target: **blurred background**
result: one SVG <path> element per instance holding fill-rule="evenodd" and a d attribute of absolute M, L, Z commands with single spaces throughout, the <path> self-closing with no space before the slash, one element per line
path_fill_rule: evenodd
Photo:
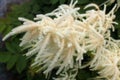
<path fill-rule="evenodd" d="M 52 77 L 48 77 L 48 79 L 45 79 L 45 76 L 41 73 L 43 72 L 37 73 L 36 74 L 35 70 L 31 70 L 31 68 L 29 67 L 32 61 L 32 57 L 31 59 L 28 59 L 24 56 L 22 55 L 24 54 L 28 51 L 26 50 L 24 50 L 20 47 L 19 46 L 20 41 L 19 39 L 22 35 L 23 34 L 16 35 L 10 38 L 3 42 L 2 40 L 3 36 L 9 32 L 15 27 L 23 23 L 19 21 L 18 22 L 18 17 L 24 17 L 33 20 L 33 19 L 36 15 L 37 14 L 44 14 L 49 12 L 53 10 L 59 6 L 61 4 L 69 4 L 70 2 L 70 0 L 0 0 L 0 80 L 52 80 Z M 77 80 L 91 80 L 90 78 L 94 77 L 98 75 L 96 72 L 97 71 L 91 72 L 87 67 L 86 69 L 80 70 L 79 69 L 79 74 L 76 76 Z M 106 1 L 104 0 L 78 0 L 78 4 L 75 6 L 80 6 L 81 8 L 82 9 L 78 12 L 85 12 L 83 9 L 84 6 L 90 3 L 95 3 L 99 5 Z M 115 25 L 115 32 L 111 32 L 112 37 L 116 39 L 120 39 L 120 25 Z M 119 23 L 120 23 L 120 9 L 117 9 L 119 10 L 115 13 L 117 17 L 116 17 L 115 21 Z M 112 4 L 107 7 L 107 13 L 113 7 L 116 2 L 117 4 L 117 0 Z M 84 56 L 87 56 L 86 61 L 91 59 L 90 56 L 86 55 Z M 56 76 L 53 72 L 57 70 L 52 70 L 54 71 L 50 74 L 54 77 Z M 99 8 L 103 9 L 103 5 Z"/>
<path fill-rule="evenodd" d="M 21 4 L 25 2 L 29 1 L 31 0 L 0 0 L 0 17 L 3 17 L 6 12 L 8 11 L 11 4 Z"/>

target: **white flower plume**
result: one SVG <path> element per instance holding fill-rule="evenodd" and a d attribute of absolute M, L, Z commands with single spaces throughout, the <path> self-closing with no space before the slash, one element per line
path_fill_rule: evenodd
<path fill-rule="evenodd" d="M 114 12 L 116 8 L 116 6 L 108 13 L 106 13 L 106 5 L 105 5 L 103 10 L 100 10 L 98 6 L 95 4 L 90 4 L 85 7 L 85 9 L 89 7 L 95 7 L 95 9 L 89 10 L 82 14 L 78 12 L 80 8 L 79 7 L 75 8 L 75 3 L 76 5 L 77 1 L 73 2 L 73 0 L 72 0 L 69 6 L 65 4 L 61 5 L 56 9 L 50 13 L 44 14 L 46 15 L 40 14 L 34 19 L 38 21 L 33 21 L 23 18 L 19 18 L 20 21 L 24 21 L 23 25 L 19 26 L 15 28 L 2 39 L 4 40 L 13 35 L 19 33 L 26 32 L 22 39 L 21 40 L 20 46 L 31 45 L 31 47 L 26 54 L 27 57 L 31 57 L 31 56 L 35 55 L 34 63 L 30 66 L 33 68 L 38 68 L 37 71 L 43 71 L 45 75 L 46 74 L 50 73 L 54 68 L 58 68 L 57 72 L 55 73 L 58 75 L 62 73 L 65 75 L 61 78 L 55 78 L 55 80 L 74 80 L 76 73 L 69 76 L 65 71 L 76 68 L 78 71 L 78 68 L 90 67 L 90 70 L 98 70 L 99 76 L 101 78 L 105 78 L 109 80 L 119 80 L 120 78 L 120 72 L 119 68 L 120 62 L 120 41 L 113 39 L 110 35 L 110 30 L 108 29 L 112 29 L 114 32 L 114 28 L 113 24 L 118 24 L 112 20 L 116 19 L 115 18 Z M 84 59 L 84 54 L 88 54 L 87 51 L 91 51 L 91 55 L 94 55 L 93 59 L 86 64 L 83 65 L 82 62 Z M 52 16 L 53 18 L 50 17 Z"/>

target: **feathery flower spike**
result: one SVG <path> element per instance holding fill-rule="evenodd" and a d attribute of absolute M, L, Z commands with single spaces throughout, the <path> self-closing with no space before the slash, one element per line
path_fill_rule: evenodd
<path fill-rule="evenodd" d="M 73 0 L 70 1 L 72 2 L 68 5 L 64 4 L 61 5 L 56 9 L 51 12 L 44 15 L 42 14 L 38 14 L 34 19 L 37 21 L 33 21 L 23 18 L 20 17 L 19 20 L 25 22 L 21 25 L 15 28 L 2 39 L 5 40 L 11 36 L 24 32 L 25 32 L 25 34 L 21 40 L 20 46 L 26 46 L 26 45 L 30 46 L 27 53 L 25 55 L 28 57 L 35 55 L 34 61 L 31 65 L 32 69 L 37 68 L 36 72 L 43 71 L 43 73 L 47 75 L 49 73 L 55 68 L 59 68 L 56 72 L 57 75 L 62 76 L 59 78 L 53 78 L 56 80 L 76 80 L 75 77 L 78 73 L 78 69 L 83 69 L 81 68 L 89 67 L 91 71 L 98 70 L 98 71 L 99 76 L 96 78 L 105 78 L 109 80 L 120 80 L 120 72 L 119 68 L 120 68 L 118 65 L 120 65 L 120 41 L 118 40 L 113 39 L 110 35 L 110 30 L 108 29 L 112 29 L 114 32 L 114 28 L 113 24 L 118 24 L 114 21 L 115 17 L 114 12 L 116 8 L 116 4 L 115 7 L 108 13 L 106 13 L 106 5 L 104 5 L 104 9 L 100 10 L 99 6 L 95 4 L 89 4 L 84 8 L 95 7 L 95 9 L 88 10 L 84 13 L 80 13 L 77 11 L 81 8 L 75 6 L 77 3 L 77 1 L 73 2 Z M 84 56 L 84 54 L 88 54 L 89 50 L 91 55 L 93 55 L 93 59 L 88 62 L 87 64 L 83 64 Z M 53 18 L 50 17 L 53 16 Z"/>

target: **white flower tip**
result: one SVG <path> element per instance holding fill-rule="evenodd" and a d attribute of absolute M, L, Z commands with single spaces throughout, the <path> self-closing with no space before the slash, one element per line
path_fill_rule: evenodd
<path fill-rule="evenodd" d="M 94 7 L 98 10 L 99 10 L 99 6 L 96 4 L 92 3 L 87 5 L 83 8 L 86 9 L 90 7 Z"/>
<path fill-rule="evenodd" d="M 13 35 L 13 33 L 11 32 L 9 33 L 1 40 L 4 41 L 9 38 L 9 37 Z"/>
<path fill-rule="evenodd" d="M 18 17 L 18 20 L 23 21 L 23 18 L 22 17 Z"/>
<path fill-rule="evenodd" d="M 20 43 L 19 45 L 21 48 L 24 44 L 25 43 Z"/>
<path fill-rule="evenodd" d="M 6 36 L 1 40 L 4 41 L 7 39 Z"/>
<path fill-rule="evenodd" d="M 75 3 L 74 0 L 71 0 L 70 5 L 70 7 L 74 7 L 78 2 L 78 0 L 75 0 Z"/>

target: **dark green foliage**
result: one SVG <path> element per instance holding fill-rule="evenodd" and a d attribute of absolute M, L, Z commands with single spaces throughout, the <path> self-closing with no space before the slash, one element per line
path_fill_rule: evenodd
<path fill-rule="evenodd" d="M 10 57 L 8 61 L 7 62 L 7 69 L 9 70 L 16 64 L 18 59 L 18 55 L 11 55 L 8 57 Z"/>
<path fill-rule="evenodd" d="M 1 18 L 0 21 L 0 35 L 1 33 L 3 37 L 4 36 L 9 32 L 12 30 L 11 29 L 21 24 L 22 24 L 19 20 L 18 22 L 18 17 L 24 17 L 30 19 L 34 19 L 32 18 L 36 16 L 36 14 L 44 14 L 51 11 L 56 8 L 58 7 L 58 5 L 65 3 L 67 4 L 71 1 L 69 0 L 36 0 L 32 0 L 28 3 L 25 3 L 21 5 L 12 5 L 10 9 L 10 12 L 7 13 L 5 18 Z M 28 51 L 23 51 L 23 49 L 19 47 L 20 40 L 18 39 L 23 35 L 19 34 L 21 35 L 14 36 L 10 38 L 6 41 L 4 43 L 4 48 L 3 46 L 0 52 L 0 62 L 6 64 L 6 68 L 9 70 L 11 70 L 18 73 L 20 80 L 46 80 L 44 75 L 42 73 L 38 74 L 34 73 L 35 72 L 29 69 L 29 68 L 31 61 L 30 59 L 26 59 L 26 57 L 22 55 Z M 97 75 L 96 72 L 92 72 L 87 69 L 83 69 L 85 70 L 79 70 L 79 74 L 77 76 L 77 80 L 91 80 L 87 78 L 95 77 Z M 112 36 L 117 39 L 119 38 L 120 40 L 120 9 L 116 12 L 116 20 L 119 24 L 115 26 L 117 27 L 115 28 L 116 32 L 114 32 L 113 31 Z M 92 2 L 93 3 L 97 3 L 99 5 L 103 3 L 105 1 L 103 0 L 78 0 L 78 2 L 77 6 L 81 6 L 81 8 L 87 4 Z M 81 9 L 80 12 L 84 12 L 85 11 Z M 108 6 L 111 8 L 114 6 Z M 50 74 L 53 75 L 55 74 Z M 49 79 L 51 80 L 51 78 Z"/>
<path fill-rule="evenodd" d="M 93 71 L 95 72 L 91 72 L 88 68 L 84 68 L 86 69 L 79 70 L 79 72 L 77 76 L 76 76 L 78 80 L 93 80 L 94 77 L 98 75 L 97 72 Z"/>
<path fill-rule="evenodd" d="M 26 58 L 23 56 L 19 54 L 14 54 L 14 55 L 8 52 L 6 53 L 5 51 L 4 53 L 0 53 L 0 62 L 2 63 L 6 63 L 6 68 L 9 70 L 13 68 L 15 69 L 20 73 L 25 69 L 27 62 Z"/>

